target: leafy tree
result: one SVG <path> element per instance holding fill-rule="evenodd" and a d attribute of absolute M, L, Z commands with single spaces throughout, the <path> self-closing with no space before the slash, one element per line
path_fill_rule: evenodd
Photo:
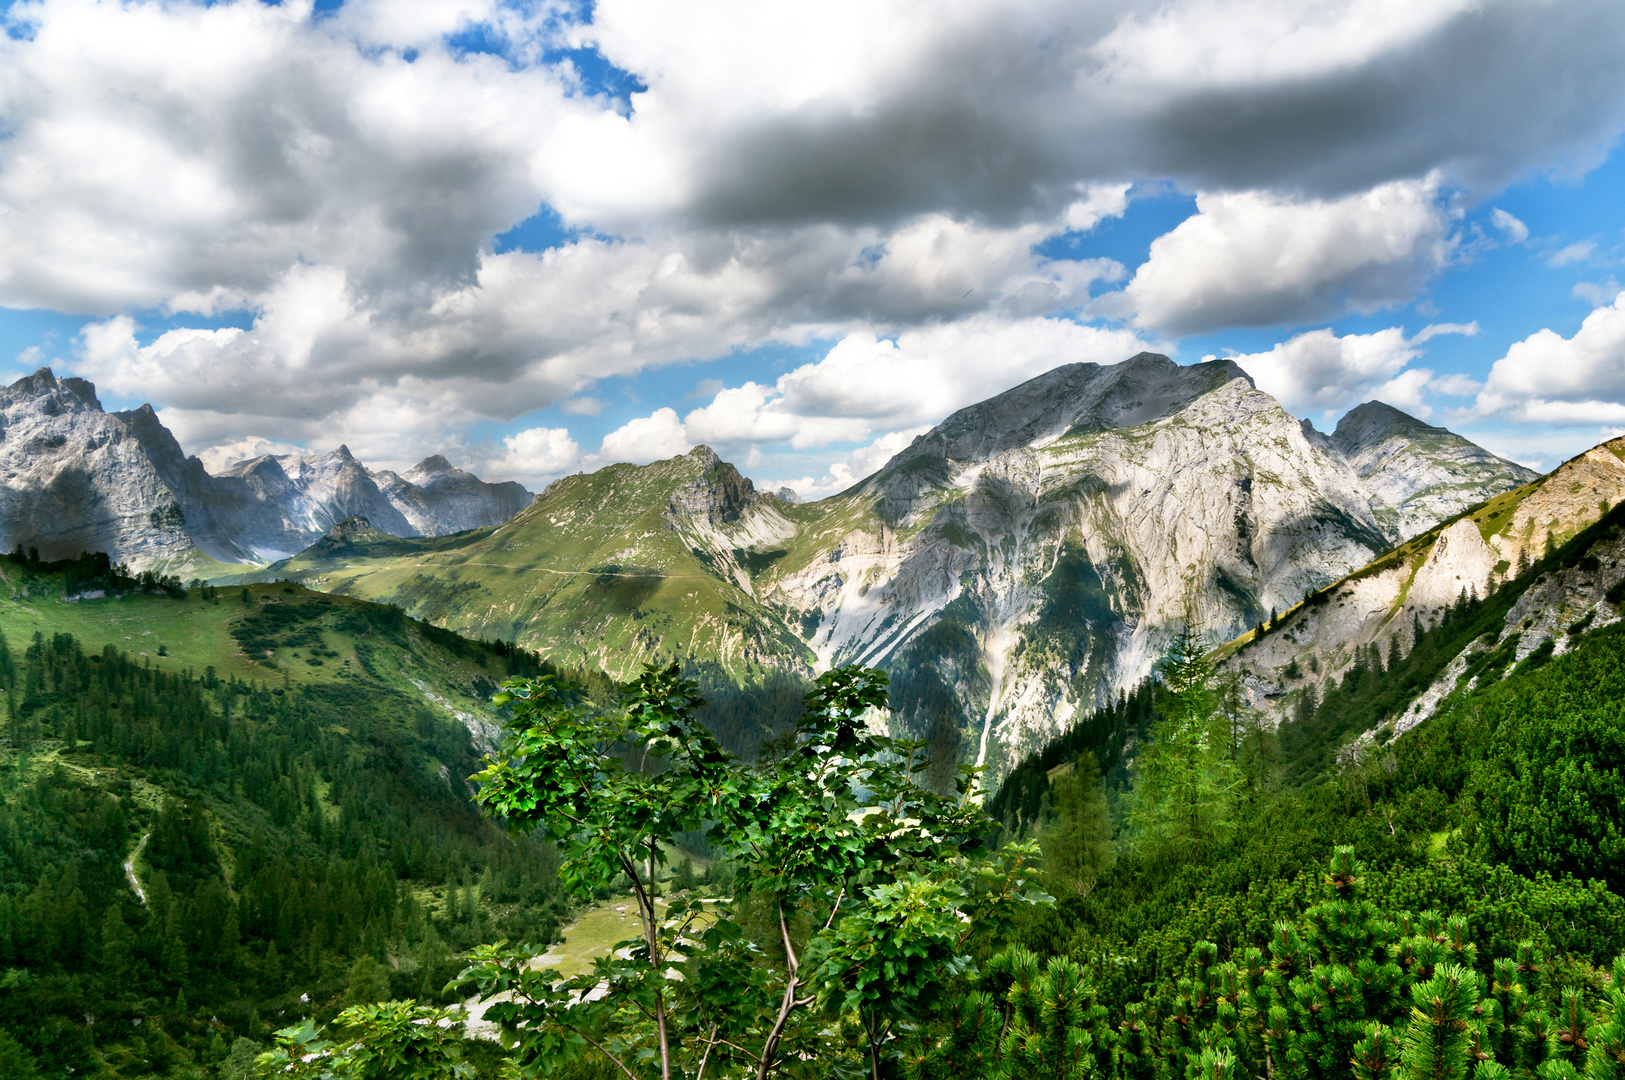
<path fill-rule="evenodd" d="M 807 695 L 794 740 L 751 769 L 727 754 L 696 718 L 697 686 L 672 667 L 647 671 L 618 712 L 598 716 L 576 705 L 550 680 L 511 680 L 498 700 L 514 709 L 509 738 L 479 780 L 479 802 L 515 829 L 536 831 L 559 846 L 564 881 L 583 898 L 600 882 L 625 875 L 642 931 L 574 980 L 531 967 L 531 949 L 500 946 L 479 950 L 462 984 L 495 1001 L 485 1015 L 502 1026 L 522 1070 L 550 1072 L 586 1051 L 596 1051 L 626 1077 L 829 1075 L 830 1063 L 846 1055 L 832 1019 L 856 1029 L 868 1070 L 876 1078 L 901 1051 L 900 1026 L 920 1021 L 967 962 L 964 949 L 972 929 L 1005 927 L 1013 904 L 1049 899 L 1027 889 L 1023 867 L 1033 848 L 1013 845 L 991 861 L 984 857 L 985 818 L 967 802 L 975 770 L 962 769 L 953 795 L 936 794 L 919 781 L 931 764 L 925 744 L 871 733 L 867 716 L 886 707 L 886 676 L 870 668 L 839 668 L 823 675 Z M 662 909 L 651 890 L 667 837 L 696 830 L 734 871 L 732 904 L 679 900 Z"/>
<path fill-rule="evenodd" d="M 336 1038 L 325 1038 L 312 1021 L 276 1032 L 274 1049 L 258 1056 L 256 1063 L 260 1077 L 282 1080 L 446 1080 L 474 1075 L 471 1067 L 462 1061 L 455 1016 L 446 1010 L 419 1008 L 413 1000 L 349 1007 L 339 1014 L 334 1023 Z"/>

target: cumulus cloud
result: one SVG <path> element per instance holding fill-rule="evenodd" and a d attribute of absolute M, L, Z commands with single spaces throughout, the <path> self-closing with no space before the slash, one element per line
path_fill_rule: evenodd
<path fill-rule="evenodd" d="M 504 479 L 515 480 L 538 488 L 576 466 L 582 459 L 581 449 L 566 428 L 529 428 L 503 438 L 504 454 L 487 459 L 483 464 L 482 473 L 487 479 Z"/>
<path fill-rule="evenodd" d="M 1584 426 L 1625 423 L 1625 292 L 1618 293 L 1611 304 L 1593 309 L 1573 336 L 1567 339 L 1547 328 L 1513 344 L 1502 358 L 1496 361 L 1475 404 L 1479 414 L 1524 422 L 1540 422 L 1560 426 Z"/>
<path fill-rule="evenodd" d="M 7 8 L 0 43 L 0 303 L 94 315 L 71 364 L 118 394 L 153 398 L 189 445 L 224 446 L 245 438 L 354 446 L 387 463 L 454 446 L 473 416 L 509 421 L 551 404 L 589 412 L 597 380 L 766 343 L 870 335 L 878 344 L 959 325 L 966 341 L 992 327 L 1013 341 L 1052 316 L 1086 309 L 1094 286 L 1125 276 L 1115 262 L 1042 259 L 1034 245 L 1124 213 L 1132 180 L 1167 181 L 1202 194 L 1197 216 L 1164 237 L 1118 301 L 1143 333 L 1312 319 L 1404 301 L 1451 256 L 1450 219 L 1438 191 L 1484 194 L 1530 169 L 1588 165 L 1625 127 L 1625 8 L 1600 0 L 1547 4 L 1524 0 L 1190 0 L 1080 4 L 1067 0 L 838 0 L 817 6 L 632 0 L 514 5 L 491 0 L 355 0 L 319 17 L 308 1 L 34 0 Z M 803 384 L 752 383 L 693 421 L 752 447 L 790 415 L 802 440 L 870 439 L 924 421 L 902 406 L 883 417 L 809 403 L 842 395 L 812 373 Z M 497 251 L 494 238 L 545 207 L 558 212 L 566 234 L 547 252 Z M 245 312 L 243 330 L 179 329 L 147 342 L 130 315 Z M 597 90 L 559 49 L 594 48 L 644 88 L 622 97 Z M 489 42 L 496 54 L 464 51 L 454 36 Z M 932 411 L 955 395 L 931 386 Z"/>
<path fill-rule="evenodd" d="M 301 447 L 294 444 L 253 437 L 217 444 L 199 455 L 206 469 L 217 474 L 230 465 L 268 455 L 274 456 L 301 455 L 307 452 Z"/>
<path fill-rule="evenodd" d="M 693 446 L 675 410 L 669 407 L 662 407 L 649 416 L 632 420 L 604 437 L 595 462 L 602 464 L 623 461 L 639 464 L 673 457 L 688 452 Z"/>
<path fill-rule="evenodd" d="M 1233 326 L 1267 326 L 1333 317 L 1348 310 L 1367 312 L 1409 301 L 1446 262 L 1452 251 L 1449 215 L 1440 204 L 1433 181 L 1401 181 L 1338 200 L 1296 199 L 1259 191 L 1198 195 L 1198 213 L 1152 243 L 1148 261 L 1137 269 L 1124 292 L 1106 302 L 1103 311 L 1132 315 L 1136 325 L 1177 333 L 1205 332 Z"/>
<path fill-rule="evenodd" d="M 1460 393 L 1462 387 L 1449 376 L 1442 380 L 1427 368 L 1406 369 L 1410 362 L 1422 355 L 1421 344 L 1441 334 L 1476 334 L 1479 328 L 1474 324 L 1432 324 L 1408 339 L 1401 328 L 1394 327 L 1367 334 L 1336 335 L 1331 329 L 1320 329 L 1297 335 L 1266 352 L 1231 357 L 1253 378 L 1258 388 L 1275 397 L 1290 411 L 1300 414 L 1320 412 L 1329 418 L 1361 402 L 1373 399 L 1381 400 L 1426 419 L 1431 415 L 1428 392 Z"/>
<path fill-rule="evenodd" d="M 101 0 L 45 0 L 8 9 L 13 36 L 0 38 L 0 118 L 5 134 L 0 196 L 0 303 L 104 314 L 135 306 L 204 311 L 251 305 L 296 262 L 336 266 L 367 289 L 415 288 L 471 278 L 482 242 L 535 209 L 539 198 L 528 163 L 561 117 L 596 108 L 568 97 L 556 71 L 543 67 L 515 71 L 496 56 L 455 58 L 442 48 L 429 48 L 414 59 L 345 32 L 364 16 L 316 21 L 308 3 L 124 4 Z M 459 24 L 442 17 L 423 32 Z"/>
<path fill-rule="evenodd" d="M 659 177 L 663 203 L 650 194 L 630 204 L 616 186 L 573 185 L 564 203 L 592 221 L 674 207 L 713 221 L 888 220 L 929 205 L 949 213 L 1014 217 L 1067 204 L 1078 181 L 1114 182 L 1138 174 L 1170 177 L 1193 189 L 1297 188 L 1331 197 L 1442 169 L 1452 183 L 1492 188 L 1531 164 L 1595 156 L 1625 119 L 1618 55 L 1625 44 L 1625 13 L 1603 0 L 1555 5 L 1515 0 L 1356 0 L 1311 4 L 1266 0 L 1196 0 L 1152 6 L 1130 0 L 1084 5 L 1058 0 L 976 0 L 945 9 L 921 0 L 794 6 L 731 2 L 692 7 L 651 0 L 609 0 L 596 6 L 591 34 L 608 56 L 647 81 L 635 118 L 575 128 L 560 148 L 588 158 L 648 150 L 670 169 Z"/>
<path fill-rule="evenodd" d="M 892 457 L 907 447 L 916 437 L 929 431 L 929 425 L 887 433 L 852 451 L 843 458 L 832 463 L 823 477 L 806 476 L 781 482 L 793 490 L 804 500 L 815 500 L 839 493 L 877 471 Z"/>

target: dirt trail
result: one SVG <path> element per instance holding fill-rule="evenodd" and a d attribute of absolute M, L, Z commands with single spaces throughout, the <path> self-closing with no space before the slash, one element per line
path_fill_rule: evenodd
<path fill-rule="evenodd" d="M 144 906 L 148 904 L 148 897 L 135 872 L 135 862 L 140 856 L 151 835 L 150 831 L 142 836 L 123 865 L 126 877 L 134 891 Z"/>

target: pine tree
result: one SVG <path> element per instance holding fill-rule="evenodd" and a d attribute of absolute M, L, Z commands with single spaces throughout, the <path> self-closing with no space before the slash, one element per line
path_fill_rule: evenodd
<path fill-rule="evenodd" d="M 1218 706 L 1212 684 L 1212 669 L 1198 640 L 1186 629 L 1176 639 L 1158 668 L 1160 721 L 1153 730 L 1151 740 L 1133 762 L 1130 821 L 1137 841 L 1170 853 L 1197 851 L 1221 839 L 1230 830 L 1239 780 L 1234 762 L 1227 757 L 1228 725 Z"/>
<path fill-rule="evenodd" d="M 1087 892 L 1098 877 L 1111 864 L 1113 853 L 1110 812 L 1094 755 L 1085 752 L 1071 771 L 1052 782 L 1050 814 L 1038 837 L 1049 876 L 1055 887 L 1082 894 Z"/>
<path fill-rule="evenodd" d="M 1478 977 L 1471 971 L 1453 964 L 1441 964 L 1431 979 L 1413 985 L 1411 992 L 1413 1003 L 1409 1025 L 1404 1033 L 1400 1074 L 1401 1080 L 1465 1080 L 1475 1062 L 1471 1053 L 1473 1014 L 1478 1004 Z"/>

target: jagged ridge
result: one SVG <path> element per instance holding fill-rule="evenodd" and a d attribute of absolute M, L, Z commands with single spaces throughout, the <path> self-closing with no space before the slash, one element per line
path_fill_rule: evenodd
<path fill-rule="evenodd" d="M 434 455 L 403 476 L 368 470 L 343 447 L 323 455 L 262 457 L 235 464 L 220 475 L 211 475 L 197 457 L 188 457 L 150 405 L 111 414 L 104 411 L 91 383 L 75 378 L 59 379 L 46 367 L 0 392 L 0 546 L 37 547 L 48 559 L 101 550 L 137 568 L 155 568 L 182 576 L 216 577 L 231 572 L 230 564 L 259 563 L 300 552 L 338 521 L 360 514 L 384 531 L 401 536 L 441 535 L 501 523 L 529 503 L 531 494 L 516 483 L 487 484 Z"/>

